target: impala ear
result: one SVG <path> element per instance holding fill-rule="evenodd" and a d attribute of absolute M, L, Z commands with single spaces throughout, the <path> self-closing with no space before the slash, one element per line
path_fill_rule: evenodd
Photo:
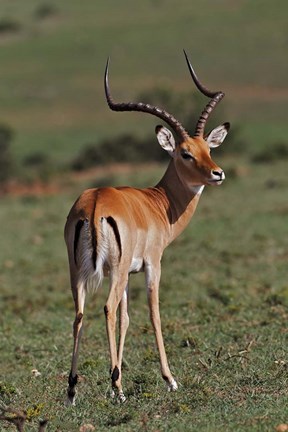
<path fill-rule="evenodd" d="M 161 125 L 157 125 L 155 129 L 158 141 L 162 148 L 168 152 L 170 156 L 174 157 L 175 145 L 175 140 L 170 130 L 165 127 Z"/>
<path fill-rule="evenodd" d="M 228 133 L 230 127 L 230 123 L 227 122 L 222 125 L 217 127 L 210 132 L 209 133 L 205 138 L 205 139 L 208 144 L 210 148 L 215 148 L 222 144 L 225 138 Z"/>

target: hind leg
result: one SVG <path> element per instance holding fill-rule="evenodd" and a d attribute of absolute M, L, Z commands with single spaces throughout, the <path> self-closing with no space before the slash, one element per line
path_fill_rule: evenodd
<path fill-rule="evenodd" d="M 126 332 L 125 328 L 127 325 L 127 320 L 125 320 L 126 325 L 124 327 L 122 319 L 122 332 L 119 341 L 119 347 L 117 353 L 116 338 L 116 332 L 117 310 L 121 299 L 125 298 L 124 294 L 128 281 L 128 275 L 122 276 L 119 271 L 116 272 L 111 272 L 110 281 L 110 292 L 106 304 L 104 308 L 106 320 L 106 326 L 109 345 L 111 364 L 111 369 L 112 391 L 116 390 L 120 401 L 124 401 L 125 397 L 122 390 L 121 377 L 121 365 L 118 360 L 122 361 L 123 348 L 124 344 L 124 340 Z M 124 306 L 122 304 L 122 314 L 124 310 Z M 121 323 L 121 316 L 120 321 Z"/>
<path fill-rule="evenodd" d="M 119 307 L 119 332 L 118 355 L 118 364 L 120 378 L 122 375 L 122 367 L 123 353 L 126 334 L 129 326 L 128 303 L 128 282 L 127 284 L 123 294 Z M 122 391 L 121 395 L 119 392 L 119 398 L 120 402 L 125 402 L 126 399 Z"/>
<path fill-rule="evenodd" d="M 73 331 L 74 343 L 72 357 L 71 370 L 69 376 L 68 382 L 67 399 L 65 403 L 75 405 L 75 398 L 76 392 L 75 388 L 78 380 L 77 370 L 79 349 L 80 342 L 82 333 L 83 317 L 86 292 L 84 283 L 78 282 L 76 286 L 72 286 L 72 290 L 74 299 L 75 307 L 75 318 L 73 327 Z"/>

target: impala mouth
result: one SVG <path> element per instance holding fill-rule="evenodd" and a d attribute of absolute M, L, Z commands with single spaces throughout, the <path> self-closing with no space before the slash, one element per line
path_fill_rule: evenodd
<path fill-rule="evenodd" d="M 215 179 L 211 179 L 207 181 L 207 184 L 210 185 L 217 186 L 222 184 L 224 179 L 219 180 Z"/>

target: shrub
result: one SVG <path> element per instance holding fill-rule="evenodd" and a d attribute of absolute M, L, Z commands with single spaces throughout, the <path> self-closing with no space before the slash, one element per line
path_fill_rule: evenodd
<path fill-rule="evenodd" d="M 123 134 L 118 137 L 104 140 L 97 145 L 92 143 L 85 146 L 76 158 L 72 161 L 71 168 L 75 170 L 82 170 L 96 166 L 110 163 L 121 162 L 132 162 L 155 161 L 162 161 L 165 157 L 165 153 L 156 142 L 156 138 L 153 136 L 143 139 L 141 139 L 130 134 Z"/>
<path fill-rule="evenodd" d="M 29 155 L 24 159 L 23 163 L 25 166 L 32 167 L 41 167 L 47 165 L 49 162 L 49 157 L 45 154 L 38 152 L 36 152 Z"/>
<path fill-rule="evenodd" d="M 5 18 L 1 18 L 0 21 L 0 34 L 16 33 L 20 31 L 21 29 L 21 24 L 16 20 L 12 18 L 7 18 L 9 17 Z"/>
<path fill-rule="evenodd" d="M 55 172 L 57 168 L 52 160 L 49 155 L 40 152 L 36 152 L 28 155 L 23 161 L 23 167 L 28 168 L 25 172 L 26 181 L 35 181 L 37 178 L 44 182 L 50 179 L 50 178 Z"/>
<path fill-rule="evenodd" d="M 257 163 L 267 163 L 274 162 L 278 160 L 281 160 L 288 159 L 288 143 L 282 142 L 276 142 L 276 143 L 269 145 L 269 147 L 268 148 L 257 153 L 252 157 L 252 162 Z"/>
<path fill-rule="evenodd" d="M 58 9 L 52 4 L 46 3 L 44 3 L 40 5 L 35 9 L 34 14 L 35 19 L 39 20 L 43 20 L 47 18 L 53 17 L 53 16 L 57 15 L 58 11 Z"/>

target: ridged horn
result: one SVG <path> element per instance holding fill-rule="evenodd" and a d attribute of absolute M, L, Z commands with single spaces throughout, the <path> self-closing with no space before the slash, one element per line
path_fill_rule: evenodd
<path fill-rule="evenodd" d="M 116 103 L 114 102 L 110 92 L 108 79 L 110 58 L 108 58 L 105 70 L 104 84 L 107 103 L 111 110 L 118 111 L 136 111 L 151 114 L 159 118 L 164 121 L 171 126 L 175 132 L 182 140 L 186 140 L 189 138 L 189 134 L 177 119 L 166 111 L 156 106 L 154 106 L 140 102 L 138 103 L 129 102 L 125 103 Z"/>
<path fill-rule="evenodd" d="M 194 136 L 199 137 L 199 136 L 203 137 L 206 123 L 210 115 L 216 106 L 222 99 L 225 95 L 222 91 L 213 92 L 206 88 L 199 80 L 189 60 L 185 51 L 183 49 L 186 60 L 190 74 L 196 86 L 202 94 L 206 96 L 211 98 L 211 99 L 202 112 L 196 125 L 195 132 Z"/>

